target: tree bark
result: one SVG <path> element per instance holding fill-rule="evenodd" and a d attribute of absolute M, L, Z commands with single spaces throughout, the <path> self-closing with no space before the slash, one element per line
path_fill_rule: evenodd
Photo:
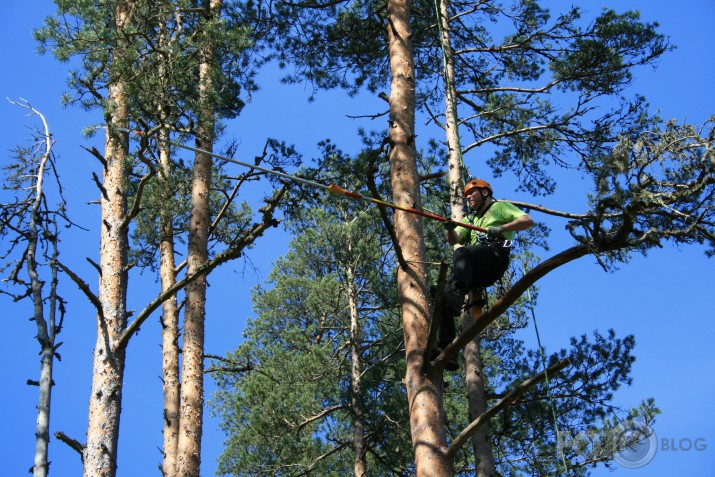
<path fill-rule="evenodd" d="M 454 78 L 449 19 L 449 0 L 441 0 L 439 4 L 444 65 L 445 95 L 445 126 L 448 149 L 448 173 L 450 193 L 451 218 L 456 221 L 461 221 L 464 217 L 464 202 L 462 198 L 463 187 L 461 146 L 458 129 L 459 120 L 457 113 L 457 91 L 452 79 Z M 466 388 L 470 419 L 474 419 L 486 410 L 487 402 L 479 336 L 475 336 L 464 348 Z M 490 477 L 495 475 L 493 454 L 485 425 L 472 435 L 472 444 L 475 461 L 475 475 L 479 477 Z M 462 314 L 462 323 L 466 330 L 482 312 L 482 307 L 476 307 Z M 472 292 L 472 298 L 482 291 L 478 289 Z"/>
<path fill-rule="evenodd" d="M 164 403 L 163 436 L 163 462 L 162 467 L 164 475 L 171 476 L 175 475 L 179 432 L 180 385 L 179 366 L 179 314 L 176 295 L 172 295 L 162 303 L 162 387 Z M 169 127 L 164 125 L 170 124 L 171 101 L 160 101 L 157 107 L 161 126 L 158 132 L 159 176 L 164 204 L 172 204 L 175 191 L 172 182 L 172 169 L 170 135 Z M 161 212 L 159 229 L 160 237 L 159 249 L 160 257 L 160 274 L 162 294 L 166 293 L 176 285 L 176 272 L 173 215 L 170 207 L 162 207 Z M 172 80 L 167 72 L 167 64 L 170 64 L 172 39 L 167 26 L 167 12 L 160 10 L 158 14 L 159 50 L 166 52 L 158 66 L 157 78 L 162 91 L 168 91 Z"/>
<path fill-rule="evenodd" d="M 49 441 L 52 378 L 54 358 L 54 351 L 51 346 L 42 346 L 41 353 L 40 378 L 39 383 L 39 395 L 37 411 L 36 430 L 36 441 L 34 462 L 33 469 L 33 477 L 46 477 L 49 471 L 48 464 L 48 451 Z"/>
<path fill-rule="evenodd" d="M 175 475 L 179 430 L 179 413 L 180 397 L 179 374 L 179 342 L 178 311 L 176 295 L 172 296 L 162 303 L 162 374 L 164 405 L 164 426 L 163 430 L 164 448 L 163 468 L 165 475 Z M 176 284 L 175 261 L 173 232 L 173 217 L 170 212 L 164 210 L 161 217 L 160 270 L 162 293 L 164 293 Z M 171 190 L 168 186 L 171 174 L 170 168 L 171 164 L 169 138 L 169 131 L 163 128 L 159 134 L 160 180 L 167 184 L 165 190 Z"/>
<path fill-rule="evenodd" d="M 51 264 L 52 276 L 50 295 L 49 320 L 45 315 L 44 299 L 42 291 L 44 282 L 40 277 L 36 256 L 42 231 L 42 208 L 44 192 L 44 178 L 47 164 L 51 155 L 51 136 L 45 116 L 25 103 L 19 105 L 28 109 L 34 114 L 39 116 L 44 126 L 43 134 L 44 152 L 37 163 L 34 195 L 29 215 L 27 236 L 28 244 L 25 262 L 29 279 L 34 318 L 37 328 L 36 338 L 40 345 L 40 367 L 38 400 L 36 424 L 36 439 L 33 472 L 33 477 L 47 477 L 49 470 L 48 456 L 53 365 L 54 361 L 54 346 L 57 329 L 55 319 L 56 301 L 56 266 Z M 57 259 L 56 243 L 53 243 L 54 253 L 53 259 Z"/>
<path fill-rule="evenodd" d="M 182 362 L 181 400 L 177 465 L 177 477 L 198 477 L 200 473 L 201 447 L 203 416 L 204 386 L 203 378 L 204 372 L 203 360 L 204 346 L 206 291 L 206 275 L 204 273 L 186 287 L 186 300 Z M 212 155 L 196 152 L 193 170 L 191 212 L 188 245 L 188 260 L 187 275 L 191 275 L 208 263 L 208 242 L 210 223 L 210 194 L 212 163 Z M 203 59 L 199 69 L 199 90 L 201 105 L 197 130 L 197 149 L 213 152 L 215 109 L 212 96 L 214 86 L 212 81 L 213 53 L 212 44 L 204 45 Z M 223 0 L 209 0 L 209 15 L 214 18 L 220 15 Z"/>
<path fill-rule="evenodd" d="M 127 263 L 128 241 L 125 221 L 128 177 L 127 162 L 128 138 L 126 133 L 117 132 L 116 128 L 127 128 L 127 109 L 125 93 L 125 81 L 121 78 L 117 78 L 108 85 L 107 134 L 105 144 L 105 167 L 103 173 L 103 192 L 101 200 L 100 268 L 98 299 L 101 305 L 97 320 L 97 338 L 93 361 L 93 379 L 90 396 L 87 441 L 84 451 L 84 477 L 114 477 L 116 473 L 118 440 L 125 358 L 125 348 L 115 346 L 126 326 Z M 115 28 L 120 31 L 128 22 L 132 1 L 118 3 L 115 13 Z"/>
<path fill-rule="evenodd" d="M 425 249 L 421 219 L 414 215 L 397 210 L 394 217 L 396 235 L 407 267 L 398 267 L 397 282 L 404 328 L 406 359 L 406 382 L 416 472 L 416 476 L 449 476 L 453 474 L 451 461 L 446 454 L 446 436 L 441 375 L 441 371 L 433 368 L 423 372 L 424 366 L 423 354 L 428 338 L 429 309 L 426 265 L 424 261 Z M 390 171 L 394 202 L 400 205 L 416 208 L 420 207 L 414 127 L 415 115 L 415 80 L 410 28 L 410 0 L 388 0 L 388 27 L 391 76 L 389 137 L 391 143 L 390 160 L 391 166 Z"/>
<path fill-rule="evenodd" d="M 110 200 L 102 200 L 102 216 L 103 228 L 100 241 L 101 256 L 99 261 L 101 269 L 99 299 L 102 306 L 97 328 L 97 341 L 94 352 L 93 371 L 93 380 L 90 400 L 89 419 L 85 452 L 85 477 L 114 476 L 116 471 L 117 446 L 125 357 L 125 348 L 114 349 L 114 345 L 126 324 L 126 253 L 127 247 L 126 230 L 120 223 L 126 197 L 120 192 L 124 166 L 124 156 L 120 139 L 108 138 L 106 148 L 107 167 L 104 183 Z"/>
<path fill-rule="evenodd" d="M 177 464 L 177 476 L 199 476 L 203 414 L 203 362 L 206 292 L 206 276 L 202 275 L 186 287 L 186 298 L 181 375 L 181 398 Z M 209 221 L 208 210 L 208 197 L 209 193 L 212 161 L 210 156 L 197 153 L 195 159 L 192 192 L 192 208 L 190 224 L 188 263 L 188 274 L 192 274 L 209 260 L 207 250 Z M 210 150 L 213 144 L 201 141 L 200 148 Z"/>
<path fill-rule="evenodd" d="M 457 92 L 453 81 L 454 75 L 449 21 L 448 0 L 440 0 L 440 7 L 441 36 L 443 49 L 443 59 L 445 90 L 445 128 L 448 151 L 448 178 L 450 190 L 450 206 L 453 220 L 460 221 L 464 216 L 464 202 L 462 198 L 462 191 L 464 186 L 462 176 L 462 164 L 461 147 L 458 128 L 457 103 Z"/>
<path fill-rule="evenodd" d="M 31 215 L 28 253 L 26 262 L 31 283 L 33 307 L 34 311 L 33 318 L 37 325 L 38 330 L 37 337 L 41 350 L 39 390 L 36 425 L 36 441 L 33 472 L 34 477 L 45 477 L 48 473 L 48 455 L 50 412 L 54 350 L 54 328 L 46 322 L 44 314 L 44 302 L 42 294 L 43 284 L 38 274 L 35 254 L 37 250 L 38 240 L 37 220 L 41 218 L 38 214 L 42 198 L 42 178 L 44 174 L 42 167 L 38 174 L 37 193 Z"/>
<path fill-rule="evenodd" d="M 480 336 L 476 335 L 464 348 L 467 395 L 470 421 L 474 421 L 487 410 L 486 385 L 481 356 Z M 491 443 L 489 439 L 488 426 L 484 425 L 474 432 L 471 437 L 475 463 L 475 477 L 494 477 L 496 472 Z M 469 329 L 482 313 L 482 306 L 475 306 L 463 315 L 463 325 L 465 329 Z M 482 289 L 472 291 L 472 300 L 477 292 L 481 294 Z"/>
<path fill-rule="evenodd" d="M 177 476 L 199 476 L 203 414 L 203 363 L 206 292 L 206 275 L 201 275 L 186 287 L 186 297 L 181 375 L 181 397 L 177 465 Z M 193 175 L 191 215 L 188 248 L 188 259 L 187 274 L 192 275 L 208 261 L 209 197 L 212 160 L 210 155 L 196 153 Z M 207 137 L 202 135 L 197 141 L 197 147 L 211 151 L 212 144 Z"/>
<path fill-rule="evenodd" d="M 346 270 L 346 292 L 348 300 L 350 319 L 350 343 L 351 365 L 351 407 L 354 415 L 353 436 L 354 466 L 354 477 L 363 477 L 367 476 L 366 450 L 363 421 L 362 422 L 364 412 L 363 408 L 362 391 L 361 338 L 361 334 L 358 311 L 357 294 L 355 283 L 355 271 L 351 264 Z"/>

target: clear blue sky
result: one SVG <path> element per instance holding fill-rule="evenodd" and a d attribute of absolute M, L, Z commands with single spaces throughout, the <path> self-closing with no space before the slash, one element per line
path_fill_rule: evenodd
<path fill-rule="evenodd" d="M 715 388 L 712 370 L 715 366 L 715 314 L 710 303 L 715 266 L 698 247 L 680 249 L 668 248 L 652 252 L 647 259 L 638 257 L 614 274 L 603 273 L 590 257 L 558 270 L 541 281 L 540 303 L 537 312 L 542 339 L 549 352 L 568 345 L 568 337 L 613 328 L 622 336 L 634 333 L 637 343 L 632 387 L 620 389 L 615 402 L 624 406 L 634 406 L 643 398 L 654 397 L 662 412 L 654 426 L 660 445 L 653 462 L 637 471 L 616 466 L 615 474 L 599 468 L 594 476 L 711 476 L 715 463 L 715 412 L 711 403 Z M 63 92 L 68 68 L 49 57 L 37 57 L 31 33 L 52 10 L 51 0 L 24 2 L 7 0 L 0 3 L 0 42 L 4 67 L 0 82 L 0 98 L 25 98 L 46 115 L 54 135 L 63 182 L 68 189 L 70 214 L 91 231 L 65 235 L 63 259 L 76 265 L 89 284 L 96 286 L 96 276 L 83 257 L 97 257 L 97 206 L 86 204 L 98 195 L 89 178 L 98 165 L 80 146 L 101 143 L 101 138 L 85 141 L 80 132 L 87 124 L 100 121 L 95 114 L 60 107 L 59 96 Z M 701 123 L 715 111 L 713 84 L 715 61 L 711 30 L 715 20 L 715 2 L 708 0 L 673 2 L 662 0 L 622 0 L 608 4 L 602 0 L 574 2 L 596 13 L 603 6 L 640 9 L 645 20 L 656 21 L 679 49 L 662 57 L 657 70 L 638 70 L 633 90 L 645 94 L 664 117 Z M 371 114 L 384 108 L 381 100 L 362 97 L 353 101 L 338 93 L 319 94 L 316 103 L 307 104 L 303 88 L 274 86 L 256 94 L 241 116 L 230 124 L 227 135 L 240 139 L 239 157 L 250 158 L 260 152 L 265 136 L 279 137 L 300 147 L 308 157 L 315 142 L 329 136 L 337 143 L 353 144 L 357 126 L 380 127 L 347 119 L 345 115 Z M 31 311 L 27 304 L 14 305 L 5 297 L 0 297 L 5 340 L 0 350 L 0 417 L 4 436 L 0 451 L 0 476 L 24 476 L 32 465 L 37 388 L 25 386 L 26 379 L 37 379 L 39 367 L 34 323 L 28 321 Z M 158 475 L 161 440 L 160 334 L 157 318 L 150 319 L 129 346 L 119 450 L 119 476 Z M 60 337 L 62 360 L 56 364 L 51 428 L 84 442 L 95 330 L 95 314 L 67 279 L 63 289 L 70 300 L 64 331 Z M 286 248 L 286 236 L 274 229 L 248 255 L 255 269 L 243 262 L 230 265 L 211 277 L 207 330 L 207 353 L 222 354 L 237 346 L 247 317 L 251 316 L 249 289 L 265 279 L 272 263 Z M 8 162 L 6 151 L 27 140 L 25 111 L 2 100 L 0 104 L 0 163 Z M 78 455 L 55 439 L 50 446 L 51 474 L 57 476 L 79 475 L 81 467 Z M 214 419 L 207 415 L 203 445 L 203 475 L 213 475 L 223 438 Z M 151 276 L 133 280 L 129 308 L 140 308 L 158 287 Z M 548 200 L 551 206 L 574 207 L 567 187 Z M 493 182 L 500 196 L 528 201 L 529 197 L 510 195 L 505 180 Z M 681 449 L 697 439 L 703 439 L 705 450 Z M 566 235 L 559 227 L 553 229 L 556 240 Z M 533 341 L 533 329 L 524 330 L 524 338 Z M 467 165 L 475 167 L 475 158 L 466 156 Z M 673 451 L 672 443 L 683 445 Z"/>

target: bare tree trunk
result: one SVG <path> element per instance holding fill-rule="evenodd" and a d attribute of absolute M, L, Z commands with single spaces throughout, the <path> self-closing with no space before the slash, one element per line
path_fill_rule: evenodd
<path fill-rule="evenodd" d="M 175 295 L 162 303 L 162 368 L 164 407 L 164 427 L 163 431 L 164 445 L 164 453 L 163 468 L 165 475 L 175 475 L 179 430 L 179 413 L 180 397 L 179 374 L 179 337 L 177 300 Z M 169 212 L 163 210 L 161 219 L 160 268 L 162 293 L 175 285 L 176 281 L 173 230 L 173 218 Z M 168 130 L 162 128 L 159 134 L 160 180 L 167 184 L 166 189 L 171 190 L 168 186 L 171 174 L 169 135 Z"/>
<path fill-rule="evenodd" d="M 458 129 L 458 119 L 456 110 L 457 104 L 457 93 L 453 80 L 454 76 L 449 21 L 448 0 L 440 0 L 440 17 L 443 52 L 445 91 L 445 125 L 448 153 L 448 176 L 450 191 L 451 218 L 459 222 L 464 216 L 464 202 L 462 198 L 463 182 L 461 173 L 462 169 L 461 148 Z"/>
<path fill-rule="evenodd" d="M 201 275 L 186 288 L 186 301 L 182 360 L 180 426 L 177 462 L 177 477 L 198 477 L 200 472 L 204 387 L 203 379 L 204 371 L 203 361 L 206 293 L 206 275 Z M 188 265 L 187 274 L 192 275 L 208 262 L 208 237 L 210 225 L 210 191 L 212 167 L 212 156 L 202 153 L 196 153 L 193 174 L 191 215 L 188 245 Z M 201 100 L 201 108 L 197 131 L 197 148 L 210 152 L 213 150 L 215 110 L 211 98 L 213 90 L 212 75 L 213 53 L 211 45 L 206 45 L 199 73 L 199 92 Z M 210 15 L 215 18 L 219 16 L 223 0 L 210 0 Z"/>
<path fill-rule="evenodd" d="M 351 407 L 355 417 L 353 429 L 354 473 L 355 477 L 367 477 L 366 451 L 363 420 L 362 382 L 361 348 L 361 332 L 358 313 L 357 292 L 355 285 L 355 271 L 352 265 L 347 267 L 346 272 L 347 294 L 350 318 L 350 342 L 351 364 Z"/>
<path fill-rule="evenodd" d="M 466 345 L 464 350 L 466 365 L 465 365 L 467 393 L 470 423 L 487 410 L 486 386 L 481 356 L 480 337 L 476 336 Z M 475 477 L 494 477 L 496 472 L 491 444 L 488 432 L 488 425 L 483 425 L 471 437 L 475 460 Z M 482 306 L 476 306 L 463 315 L 464 328 L 469 329 L 482 313 Z M 476 297 L 481 298 L 481 289 L 472 291 L 472 300 Z"/>
<path fill-rule="evenodd" d="M 103 173 L 103 187 L 101 203 L 100 270 L 98 299 L 101 307 L 97 319 L 97 340 L 94 352 L 93 367 L 93 378 L 89 406 L 87 441 L 84 451 L 84 477 L 114 477 L 116 473 L 118 440 L 125 358 L 125 347 L 114 348 L 126 326 L 127 260 L 128 245 L 127 226 L 124 221 L 126 215 L 128 174 L 126 157 L 128 148 L 128 134 L 118 132 L 114 129 L 128 127 L 124 79 L 118 78 L 108 86 L 108 125 L 105 144 L 105 165 Z M 119 2 L 115 12 L 115 28 L 120 30 L 127 24 L 132 2 Z"/>
<path fill-rule="evenodd" d="M 429 305 L 426 267 L 423 263 L 425 252 L 422 223 L 418 217 L 398 210 L 394 216 L 397 238 L 407 264 L 406 268 L 398 268 L 397 279 L 404 329 L 407 367 L 405 380 L 406 384 L 417 476 L 451 476 L 453 472 L 451 462 L 445 453 L 446 436 L 442 389 L 441 370 L 430 369 L 425 373 L 423 357 L 428 335 Z M 420 203 L 414 128 L 415 112 L 415 80 L 410 28 L 410 0 L 388 0 L 388 27 L 391 74 L 389 138 L 391 142 L 390 158 L 393 201 L 400 205 L 419 208 Z"/>
<path fill-rule="evenodd" d="M 449 19 L 449 0 L 440 0 L 440 17 L 444 58 L 446 132 L 449 156 L 449 174 L 451 214 L 453 220 L 461 221 L 464 216 L 462 193 L 463 188 L 461 148 L 458 131 L 457 100 L 457 91 L 454 83 L 453 64 Z M 466 385 L 470 419 L 474 419 L 487 409 L 486 391 L 482 365 L 479 335 L 464 347 Z M 494 460 L 486 426 L 484 426 L 472 436 L 472 443 L 475 459 L 475 475 L 479 477 L 495 476 Z M 469 312 L 463 314 L 462 320 L 465 330 L 474 323 L 472 314 L 477 313 L 475 320 L 481 313 L 482 307 L 475 307 Z M 481 296 L 481 289 L 472 291 L 472 302 L 477 293 Z"/>
<path fill-rule="evenodd" d="M 125 356 L 124 348 L 114 349 L 114 344 L 121 335 L 126 323 L 126 253 L 127 249 L 126 230 L 121 224 L 124 208 L 125 198 L 121 190 L 125 179 L 123 145 L 121 140 L 113 137 L 114 133 L 108 133 L 106 150 L 107 166 L 103 180 L 110 200 L 102 199 L 102 218 L 103 228 L 100 241 L 100 265 L 101 269 L 99 299 L 102 306 L 97 328 L 97 341 L 94 352 L 92 389 L 90 399 L 87 441 L 84 458 L 86 477 L 114 477 L 116 470 L 117 446 Z"/>
<path fill-rule="evenodd" d="M 39 387 L 39 396 L 37 412 L 36 431 L 36 441 L 33 471 L 33 477 L 46 477 L 48 474 L 48 453 L 49 439 L 52 379 L 54 351 L 51 346 L 43 345 L 41 351 L 41 359 Z"/>
<path fill-rule="evenodd" d="M 164 405 L 163 436 L 163 458 L 162 471 L 165 476 L 175 476 L 179 430 L 180 384 L 179 369 L 179 313 L 175 293 L 162 303 L 162 376 Z M 157 107 L 161 125 L 158 132 L 159 178 L 164 204 L 170 204 L 174 199 L 175 188 L 172 182 L 172 171 L 170 133 L 169 127 L 171 106 L 161 101 Z M 170 207 L 161 208 L 159 249 L 160 255 L 160 273 L 162 293 L 165 293 L 176 284 L 176 272 L 173 215 Z M 164 53 L 158 67 L 158 79 L 161 91 L 169 91 L 171 79 L 167 73 L 166 65 L 171 63 L 171 45 L 173 41 L 167 30 L 167 16 L 174 12 L 161 9 L 158 13 L 159 49 Z"/>
<path fill-rule="evenodd" d="M 112 477 L 116 474 L 117 450 L 122 394 L 122 386 L 125 363 L 125 347 L 114 347 L 126 327 L 127 261 L 128 246 L 126 217 L 128 176 L 127 161 L 128 138 L 126 133 L 117 132 L 115 128 L 128 128 L 124 79 L 118 78 L 108 86 L 108 126 L 105 145 L 105 167 L 103 173 L 103 186 L 101 202 L 100 268 L 98 299 L 101 305 L 97 320 L 97 340 L 94 352 L 93 367 L 93 379 L 90 396 L 87 441 L 84 451 L 84 477 Z M 115 14 L 116 28 L 121 29 L 126 25 L 131 2 L 119 2 Z"/>
<path fill-rule="evenodd" d="M 44 125 L 44 139 L 45 151 L 37 166 L 34 198 L 29 220 L 28 248 L 26 261 L 28 274 L 30 278 L 31 293 L 33 306 L 33 319 L 37 326 L 37 339 L 41 348 L 39 391 L 36 426 L 36 441 L 33 471 L 33 477 L 46 477 L 49 471 L 48 466 L 48 455 L 53 364 L 54 360 L 54 347 L 56 332 L 54 312 L 56 308 L 56 267 L 52 264 L 53 278 L 51 283 L 50 300 L 50 316 L 48 321 L 45 317 L 44 302 L 42 291 L 43 283 L 40 277 L 37 267 L 36 255 L 41 233 L 39 224 L 42 219 L 40 214 L 43 200 L 43 186 L 46 165 L 50 158 L 51 150 L 50 131 L 44 116 L 34 109 L 30 108 L 32 112 L 40 117 Z M 54 258 L 57 253 L 55 247 Z"/>
<path fill-rule="evenodd" d="M 200 467 L 203 409 L 203 365 L 206 289 L 206 276 L 202 275 L 186 287 L 186 297 L 181 375 L 181 398 L 177 464 L 177 476 L 198 476 Z M 192 192 L 192 204 L 188 250 L 188 266 L 187 273 L 191 275 L 208 261 L 209 200 L 212 157 L 198 152 L 195 157 Z M 212 144 L 206 135 L 198 135 L 202 139 L 197 139 L 197 148 L 212 151 Z"/>
<path fill-rule="evenodd" d="M 177 466 L 177 476 L 198 476 L 200 467 L 203 409 L 203 363 L 206 290 L 206 276 L 202 275 L 186 287 L 186 301 L 184 323 L 184 335 L 181 374 L 181 398 Z M 190 223 L 188 263 L 188 274 L 192 274 L 209 260 L 207 248 L 209 223 L 208 208 L 212 160 L 209 155 L 197 153 L 195 159 L 192 193 L 192 209 Z M 197 147 L 208 151 L 212 149 L 212 143 L 197 139 Z"/>

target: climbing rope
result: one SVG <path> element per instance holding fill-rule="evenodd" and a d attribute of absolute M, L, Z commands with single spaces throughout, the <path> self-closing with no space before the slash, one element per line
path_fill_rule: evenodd
<path fill-rule="evenodd" d="M 534 307 L 532 303 L 531 288 L 528 288 L 526 292 L 536 336 L 541 361 L 544 373 L 546 388 L 551 410 L 552 417 L 556 434 L 556 441 L 558 450 L 559 450 L 561 463 L 566 476 L 568 473 L 568 467 L 563 449 L 560 430 L 557 419 L 555 401 L 551 389 L 547 368 L 546 358 L 540 337 Z"/>

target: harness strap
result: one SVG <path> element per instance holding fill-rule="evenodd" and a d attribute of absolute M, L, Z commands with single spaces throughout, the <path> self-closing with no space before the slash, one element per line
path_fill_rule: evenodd
<path fill-rule="evenodd" d="M 464 306 L 465 310 L 468 311 L 474 307 L 484 307 L 487 303 L 487 292 L 486 288 L 480 288 L 479 296 L 472 300 L 467 302 Z"/>

